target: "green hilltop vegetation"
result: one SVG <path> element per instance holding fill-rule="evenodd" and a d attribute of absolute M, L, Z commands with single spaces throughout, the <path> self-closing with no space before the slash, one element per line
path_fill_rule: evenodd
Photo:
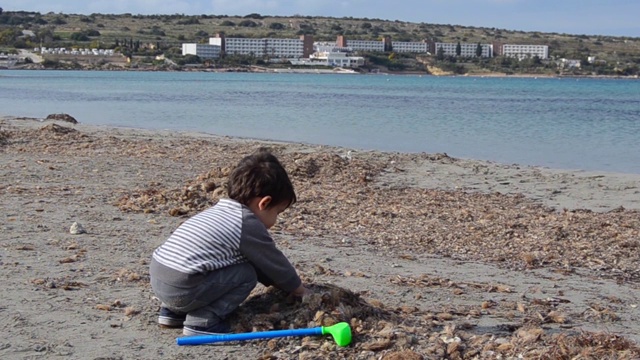
<path fill-rule="evenodd" d="M 367 60 L 364 71 L 376 70 L 396 72 L 428 72 L 436 74 L 513 74 L 634 76 L 640 75 L 640 38 L 516 31 L 505 29 L 383 20 L 379 19 L 345 17 L 341 18 L 300 16 L 265 16 L 255 13 L 244 16 L 209 15 L 164 15 L 98 14 L 85 15 L 75 14 L 0 11 L 0 52 L 15 53 L 19 49 L 31 50 L 41 46 L 49 48 L 64 47 L 97 48 L 112 49 L 134 59 L 123 67 L 151 67 L 157 69 L 189 67 L 240 67 L 252 65 L 270 66 L 263 59 L 235 56 L 213 61 L 200 61 L 196 56 L 181 56 L 181 44 L 187 42 L 207 43 L 209 38 L 223 32 L 227 37 L 276 38 L 294 38 L 304 34 L 313 35 L 315 41 L 335 41 L 337 35 L 344 35 L 347 39 L 378 40 L 389 35 L 393 41 L 422 41 L 428 39 L 438 42 L 463 43 L 491 43 L 549 45 L 550 60 L 541 60 L 537 58 L 518 60 L 499 56 L 492 58 L 465 58 L 418 54 L 373 53 L 358 54 Z M 86 67 L 81 60 L 66 61 L 45 57 L 44 67 Z M 560 58 L 578 60 L 581 66 L 568 69 L 557 65 Z M 110 64 L 106 60 L 92 66 L 108 68 Z M 156 59 L 157 55 L 164 55 L 170 62 Z M 32 32 L 34 36 L 24 36 L 23 29 Z M 589 57 L 594 57 L 596 61 L 588 62 Z"/>

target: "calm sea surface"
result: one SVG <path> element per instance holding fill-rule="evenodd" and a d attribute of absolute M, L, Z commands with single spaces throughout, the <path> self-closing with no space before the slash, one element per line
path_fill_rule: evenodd
<path fill-rule="evenodd" d="M 427 76 L 219 73 L 49 71 L 0 71 L 0 115 L 42 117 L 52 113 L 68 113 L 85 124 L 196 131 L 214 134 L 342 146 L 351 148 L 406 152 L 446 152 L 449 156 L 568 169 L 597 170 L 640 174 L 640 80 L 435 77 Z"/>

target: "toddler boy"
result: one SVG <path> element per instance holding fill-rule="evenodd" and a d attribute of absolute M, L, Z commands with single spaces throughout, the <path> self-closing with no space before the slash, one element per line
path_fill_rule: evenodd
<path fill-rule="evenodd" d="M 275 156 L 262 147 L 253 154 L 243 158 L 231 174 L 228 181 L 228 198 L 223 198 L 215 205 L 192 217 L 179 226 L 162 245 L 154 251 L 150 267 L 151 286 L 156 295 L 162 302 L 158 323 L 167 327 L 183 327 L 183 335 L 198 335 L 230 332 L 230 325 L 226 319 L 248 296 L 258 282 L 268 286 L 273 285 L 295 296 L 302 297 L 307 291 L 293 266 L 275 244 L 268 231 L 276 222 L 278 215 L 296 201 L 296 196 L 287 172 Z"/>

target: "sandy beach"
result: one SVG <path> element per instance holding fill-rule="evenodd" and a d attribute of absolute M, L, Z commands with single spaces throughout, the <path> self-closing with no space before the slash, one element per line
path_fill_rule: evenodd
<path fill-rule="evenodd" d="M 0 358 L 15 359 L 56 358 L 87 359 L 187 359 L 204 357 L 226 359 L 463 359 L 525 358 L 640 359 L 640 175 L 551 169 L 455 158 L 442 154 L 402 154 L 224 137 L 205 134 L 102 127 L 11 117 L 0 118 L 0 192 L 3 211 L 0 238 L 0 273 L 4 286 L 0 311 L 4 336 L 0 340 Z M 282 215 L 271 234 L 315 294 L 300 303 L 289 304 L 282 293 L 259 286 L 232 320 L 236 332 L 331 325 L 337 321 L 350 322 L 354 335 L 352 344 L 341 349 L 328 337 L 287 338 L 196 346 L 176 346 L 181 330 L 157 327 L 158 302 L 148 283 L 148 265 L 152 251 L 185 219 L 215 203 L 224 193 L 225 179 L 234 163 L 260 146 L 270 146 L 290 172 L 299 201 Z"/>

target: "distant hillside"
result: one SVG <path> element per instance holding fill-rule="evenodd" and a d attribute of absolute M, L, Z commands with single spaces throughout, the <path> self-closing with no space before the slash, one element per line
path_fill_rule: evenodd
<path fill-rule="evenodd" d="M 631 66 L 640 64 L 640 38 L 579 35 L 551 33 L 514 31 L 503 29 L 395 21 L 362 18 L 292 17 L 264 16 L 257 14 L 242 16 L 207 15 L 189 16 L 177 14 L 171 15 L 93 14 L 88 16 L 82 15 L 51 13 L 43 14 L 28 12 L 5 12 L 0 15 L 0 48 L 19 47 L 28 48 L 42 45 L 47 47 L 98 46 L 104 48 L 114 48 L 122 45 L 123 40 L 133 41 L 137 44 L 152 44 L 164 53 L 178 54 L 182 42 L 205 42 L 217 33 L 224 33 L 228 37 L 272 37 L 289 38 L 311 33 L 316 41 L 334 41 L 337 35 L 344 35 L 349 39 L 377 40 L 387 35 L 395 41 L 421 41 L 427 39 L 443 42 L 493 43 L 498 42 L 512 44 L 548 44 L 551 58 L 565 58 L 583 60 L 592 55 L 608 64 Z M 16 30 L 31 30 L 36 37 L 22 37 Z"/>

